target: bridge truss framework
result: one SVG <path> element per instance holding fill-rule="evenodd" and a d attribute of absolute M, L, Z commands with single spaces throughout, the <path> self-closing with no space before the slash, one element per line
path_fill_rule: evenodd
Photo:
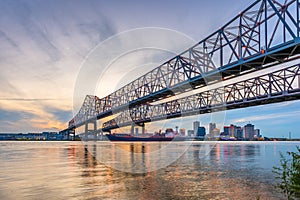
<path fill-rule="evenodd" d="M 102 98 L 92 95 L 87 95 L 82 106 L 73 119 L 69 121 L 69 125 L 67 129 L 72 130 L 89 122 L 109 116 L 116 113 L 121 113 L 118 117 L 104 124 L 103 130 L 125 125 L 131 121 L 137 124 L 179 116 L 210 112 L 219 108 L 224 110 L 224 103 L 227 110 L 245 106 L 247 101 L 250 104 L 261 104 L 281 98 L 289 99 L 288 94 L 292 94 L 294 99 L 297 94 L 285 86 L 289 84 L 289 78 L 274 74 L 247 81 L 234 84 L 188 97 L 153 106 L 149 104 L 155 101 L 209 85 L 234 76 L 238 76 L 247 71 L 259 70 L 265 67 L 271 66 L 270 63 L 283 63 L 290 57 L 300 52 L 299 25 L 299 0 L 285 0 L 281 2 L 276 0 L 256 0 L 255 2 L 219 29 L 187 50 L 171 59 L 142 76 L 107 96 Z M 288 70 L 281 73 L 288 73 Z"/>
<path fill-rule="evenodd" d="M 132 123 L 140 125 L 144 123 L 167 119 L 199 114 L 221 111 L 246 107 L 273 103 L 298 99 L 300 98 L 300 63 L 277 71 L 231 84 L 216 88 L 178 99 L 155 105 L 144 104 L 133 107 L 123 112 L 117 117 L 103 124 L 103 130 L 106 131 L 117 128 L 131 125 Z"/>

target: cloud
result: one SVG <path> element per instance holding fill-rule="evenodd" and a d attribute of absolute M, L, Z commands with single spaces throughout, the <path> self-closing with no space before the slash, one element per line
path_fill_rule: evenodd
<path fill-rule="evenodd" d="M 233 123 L 245 123 L 252 122 L 263 121 L 267 121 L 272 122 L 268 120 L 280 119 L 284 119 L 287 121 L 289 121 L 292 117 L 296 117 L 300 116 L 300 110 L 296 110 L 298 111 L 294 111 L 279 113 L 267 114 L 259 113 L 255 113 L 256 115 L 249 116 L 232 120 Z"/>
<path fill-rule="evenodd" d="M 0 109 L 0 132 L 19 132 L 23 129 L 32 130 L 34 130 L 29 127 L 31 127 L 30 120 L 37 117 L 39 117 L 30 112 L 22 111 L 18 111 L 10 110 Z M 19 128 L 23 127 L 22 128 L 22 129 Z"/>
<path fill-rule="evenodd" d="M 14 40 L 9 37 L 8 36 L 6 33 L 1 30 L 0 31 L 0 38 L 2 41 L 2 46 L 4 42 L 6 42 L 12 47 L 16 49 L 20 48 L 19 47 L 19 46 Z"/>
<path fill-rule="evenodd" d="M 56 99 L 50 99 L 52 98 L 44 99 L 37 99 L 31 98 L 33 99 L 19 98 L 0 98 L 0 102 L 1 100 L 12 101 L 47 101 L 58 100 Z"/>
<path fill-rule="evenodd" d="M 298 101 L 285 101 L 285 102 L 270 104 L 269 104 L 262 106 L 259 107 L 260 109 L 268 111 L 269 110 L 279 110 L 291 107 L 298 107 L 300 104 L 300 102 Z"/>
<path fill-rule="evenodd" d="M 16 0 L 12 1 L 8 0 L 0 1 L 1 12 L 0 13 L 0 43 L 0 65 L 1 69 L 0 78 L 0 106 L 2 117 L 0 130 L 21 130 L 26 131 L 43 130 L 48 127 L 51 128 L 65 128 L 65 122 L 71 118 L 72 96 L 74 85 L 80 64 L 89 51 L 100 42 L 111 35 L 117 32 L 113 22 L 102 12 L 99 2 L 73 1 L 60 1 L 56 0 L 45 2 L 36 0 L 30 1 Z"/>
<path fill-rule="evenodd" d="M 20 112 L 16 111 L 12 111 L 1 109 L 0 110 L 0 121 L 7 121 L 16 122 L 22 119 L 28 119 L 33 117 L 34 115 L 31 113 L 22 111 Z"/>
<path fill-rule="evenodd" d="M 56 108 L 50 107 L 46 107 L 44 110 L 47 112 L 52 114 L 54 118 L 58 120 L 58 121 L 65 122 L 69 121 L 72 117 L 72 111 L 70 110 L 64 110 Z"/>
<path fill-rule="evenodd" d="M 11 100 L 0 100 L 0 132 L 18 132 L 22 131 L 25 132 L 48 131 L 56 131 L 64 129 L 67 126 L 66 123 L 72 116 L 71 105 L 67 106 L 68 102 L 52 99 L 15 99 Z"/>
<path fill-rule="evenodd" d="M 141 2 L 108 1 L 56 0 L 47 1 L 33 0 L 29 1 L 23 0 L 0 0 L 0 11 L 0 66 L 1 70 L 0 77 L 0 112 L 1 121 L 0 130 L 20 130 L 27 131 L 44 130 L 48 128 L 57 129 L 66 126 L 65 122 L 69 120 L 72 104 L 76 78 L 80 69 L 80 65 L 85 57 L 98 43 L 119 32 L 133 28 L 158 26 L 183 31 L 196 37 L 197 41 L 218 28 L 235 15 L 244 7 L 251 4 L 246 2 L 225 8 L 225 4 L 232 5 L 226 1 L 217 4 L 198 1 L 192 1 L 193 7 L 188 9 L 183 13 L 182 8 L 186 3 L 179 0 L 175 3 L 155 1 Z M 123 65 L 136 66 L 141 66 L 145 60 L 156 63 L 160 58 L 165 56 L 160 52 L 149 57 L 149 50 L 137 56 L 130 56 L 121 60 Z M 128 70 L 120 75 L 119 83 L 126 84 L 133 76 L 133 70 Z M 93 73 L 99 73 L 98 69 L 93 68 L 84 79 L 86 89 L 83 93 L 83 98 L 89 88 L 89 76 Z M 107 75 L 108 80 L 102 84 L 98 89 L 102 91 L 113 85 L 111 75 Z M 154 42 L 161 44 L 166 43 L 177 47 L 178 41 L 163 40 Z M 135 44 L 137 38 L 149 39 L 142 34 L 124 42 Z M 212 16 L 207 20 L 201 20 L 204 16 Z M 275 118 L 272 114 L 268 114 L 269 119 Z M 115 68 L 120 72 L 120 65 Z M 226 15 L 222 12 L 215 12 L 226 10 Z M 148 68 L 140 67 L 144 70 L 149 71 Z M 197 23 L 195 27 L 195 19 L 199 19 Z M 241 117 L 246 120 L 251 117 Z M 153 9 L 157 9 L 154 16 Z M 220 23 L 220 16 L 224 19 Z M 81 105 L 83 99 L 79 99 Z M 191 123 L 187 121 L 189 128 Z M 133 15 L 132 9 L 136 10 Z M 100 69 L 104 67 L 97 65 Z M 282 106 L 278 106 L 279 111 Z M 215 14 L 211 15 L 212 10 Z M 119 43 L 120 47 L 124 44 Z M 140 75 L 136 72 L 136 76 Z"/>
<path fill-rule="evenodd" d="M 22 92 L 18 89 L 17 88 L 6 76 L 5 78 L 5 75 L 0 73 L 0 98 L 2 98 L 6 96 L 14 97 L 15 96 L 21 96 L 23 95 Z"/>

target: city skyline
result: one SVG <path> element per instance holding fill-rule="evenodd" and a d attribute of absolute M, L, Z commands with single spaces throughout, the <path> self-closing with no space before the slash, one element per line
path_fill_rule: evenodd
<path fill-rule="evenodd" d="M 238 139 L 245 139 L 243 138 L 250 139 L 262 137 L 261 131 L 259 128 L 255 127 L 255 124 L 251 124 L 249 121 L 246 125 L 239 126 L 235 124 L 229 124 L 221 126 L 217 126 L 217 124 L 213 122 L 211 122 L 208 124 L 203 124 L 202 125 L 200 121 L 194 121 L 192 124 L 192 128 L 188 129 L 183 128 L 179 130 L 183 130 L 184 134 L 180 133 L 182 135 L 186 135 L 191 136 L 192 133 L 194 137 L 195 136 L 198 136 L 199 128 L 204 129 L 204 136 L 205 135 L 209 137 L 216 137 L 218 138 L 223 136 L 234 137 Z M 177 130 L 180 127 L 176 126 Z M 203 134 L 203 130 L 200 130 L 200 132 L 202 132 Z M 175 132 L 179 133 L 178 131 Z"/>
<path fill-rule="evenodd" d="M 160 129 L 159 133 L 167 133 L 167 131 L 171 132 L 176 135 L 192 137 L 199 138 L 205 138 L 209 140 L 213 139 L 214 140 L 228 140 L 232 139 L 243 140 L 255 140 L 259 139 L 264 140 L 264 138 L 268 139 L 267 137 L 263 137 L 260 133 L 261 133 L 260 129 L 255 128 L 254 124 L 249 123 L 243 126 L 239 126 L 232 124 L 223 126 L 218 128 L 217 124 L 212 122 L 207 125 L 203 125 L 198 121 L 193 121 L 192 124 L 192 129 L 179 128 L 178 126 L 174 127 L 170 127 L 162 131 Z M 73 140 L 74 138 L 68 134 L 62 131 L 63 132 L 52 132 L 30 133 L 0 133 L 0 140 Z M 146 134 L 140 131 L 138 127 L 136 127 L 130 131 L 132 135 Z M 76 136 L 76 140 L 80 139 L 80 135 L 85 133 L 78 133 Z M 103 135 L 99 133 L 97 137 L 101 140 Z M 153 134 L 158 134 L 158 132 L 154 132 Z M 289 139 L 291 139 L 291 135 L 289 135 Z M 288 139 L 283 137 L 280 139 Z M 145 133 L 148 134 L 152 133 Z"/>
<path fill-rule="evenodd" d="M 0 20 L 1 27 L 0 32 L 1 49 L 0 60 L 1 71 L 0 78 L 0 132 L 27 132 L 56 131 L 66 128 L 68 121 L 72 118 L 75 84 L 82 62 L 92 49 L 102 42 L 116 34 L 136 28 L 151 27 L 158 27 L 178 31 L 190 37 L 197 42 L 207 36 L 235 16 L 254 1 L 249 0 L 241 2 L 232 0 L 223 2 L 189 1 L 194 7 L 188 7 L 181 1 L 162 1 L 144 2 L 132 1 L 128 3 L 121 1 L 89 1 L 59 1 L 44 2 L 34 1 L 1 1 L 0 6 L 2 10 Z M 293 101 L 274 104 L 226 111 L 218 124 L 245 124 L 249 122 L 256 124 L 263 131 L 263 135 L 271 137 L 285 137 L 291 132 L 293 137 L 300 137 L 300 126 L 298 122 L 300 114 L 300 101 Z M 115 74 L 104 81 L 102 89 L 95 92 L 97 96 L 102 97 L 115 90 L 116 85 L 112 85 L 111 82 L 124 82 L 123 78 L 129 79 L 127 72 L 120 70 L 119 75 Z M 207 114 L 190 118 L 179 119 L 184 129 L 186 124 L 196 118 L 204 124 L 211 122 L 211 115 Z M 130 64 L 142 64 L 146 55 L 142 54 L 133 61 L 124 62 Z M 150 58 L 155 62 L 161 63 L 161 58 Z M 171 125 L 178 123 L 178 120 L 167 122 Z M 79 96 L 78 101 L 83 102 L 84 96 Z M 90 89 L 86 88 L 85 94 L 90 94 Z M 129 10 L 135 10 L 134 14 Z"/>

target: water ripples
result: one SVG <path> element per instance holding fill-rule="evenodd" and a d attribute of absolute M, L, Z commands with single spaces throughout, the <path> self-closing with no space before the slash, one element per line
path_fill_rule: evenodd
<path fill-rule="evenodd" d="M 269 143 L 263 142 L 251 143 L 240 142 L 218 143 L 214 144 L 201 142 L 191 144 L 189 149 L 177 160 L 170 165 L 155 171 L 136 174 L 116 170 L 101 163 L 94 154 L 102 154 L 97 149 L 112 148 L 107 142 L 103 147 L 101 142 L 88 146 L 78 142 L 0 142 L 0 199 L 80 199 L 223 199 L 256 199 L 259 195 L 260 199 L 283 199 L 282 195 L 275 190 L 273 186 L 275 179 L 272 173 L 272 166 L 279 164 L 279 151 L 285 152 L 294 150 L 299 143 Z M 147 163 L 147 151 L 159 144 L 142 143 L 138 144 L 123 143 L 121 147 L 133 153 L 126 153 L 127 157 L 117 160 L 111 158 L 111 162 L 115 162 L 122 166 L 122 161 L 126 162 L 126 166 L 137 165 L 145 168 L 156 163 Z M 144 160 L 137 159 L 136 154 L 145 154 Z M 212 151 L 204 152 L 205 145 Z M 173 145 L 172 150 L 176 156 L 176 149 Z M 166 155 L 160 155 L 163 160 Z M 92 153 L 86 149 L 93 149 Z M 138 149 L 142 146 L 143 151 Z M 205 156 L 201 154 L 205 152 Z"/>

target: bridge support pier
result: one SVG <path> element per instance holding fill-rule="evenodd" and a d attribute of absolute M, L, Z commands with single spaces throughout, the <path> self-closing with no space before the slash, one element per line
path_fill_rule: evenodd
<path fill-rule="evenodd" d="M 95 120 L 91 122 L 86 122 L 85 125 L 85 127 L 84 140 L 97 140 L 97 121 Z M 93 125 L 92 129 L 89 129 L 89 124 L 92 124 Z M 92 137 L 89 136 L 91 135 Z"/>
<path fill-rule="evenodd" d="M 142 135 L 146 134 L 145 133 L 145 124 L 143 122 L 142 129 Z"/>
<path fill-rule="evenodd" d="M 101 135 L 100 139 L 103 140 L 103 131 L 101 129 L 100 135 Z"/>
<path fill-rule="evenodd" d="M 75 140 L 75 129 L 71 129 L 73 130 L 68 130 L 67 133 L 67 140 L 71 140 L 70 135 L 74 136 L 72 138 L 72 140 Z"/>
<path fill-rule="evenodd" d="M 132 123 L 131 126 L 130 134 L 133 135 L 134 135 L 134 131 L 135 123 Z"/>
<path fill-rule="evenodd" d="M 73 136 L 72 139 L 73 140 L 75 140 L 75 128 L 68 130 L 63 132 L 62 135 L 62 139 L 65 140 L 71 140 L 71 136 L 70 138 L 71 134 Z"/>
<path fill-rule="evenodd" d="M 145 124 L 144 123 L 140 124 L 138 124 L 132 123 L 131 126 L 130 134 L 132 135 L 135 134 L 134 131 L 136 125 L 142 127 L 142 135 L 146 134 L 145 133 Z"/>

